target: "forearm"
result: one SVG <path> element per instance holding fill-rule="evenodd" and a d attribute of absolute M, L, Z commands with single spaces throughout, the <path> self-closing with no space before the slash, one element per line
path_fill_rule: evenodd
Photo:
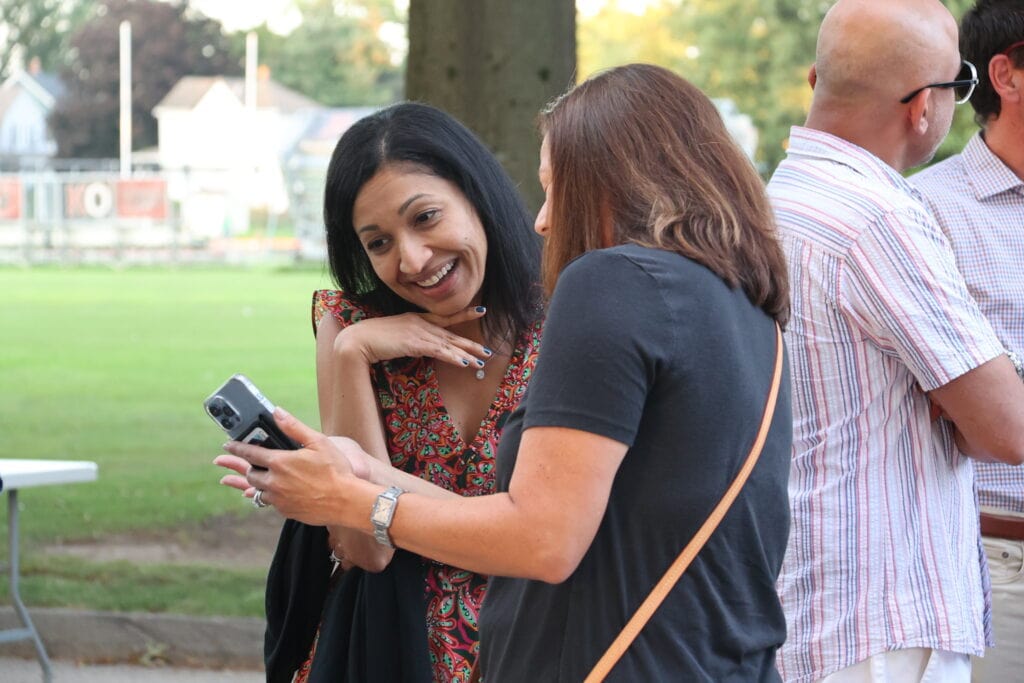
<path fill-rule="evenodd" d="M 390 463 L 374 459 L 368 459 L 369 471 L 368 481 L 383 487 L 396 486 L 408 492 L 412 492 L 435 499 L 459 499 L 463 497 L 452 491 L 445 489 L 419 477 L 393 467 Z"/>
<path fill-rule="evenodd" d="M 979 462 L 991 463 L 1000 462 L 999 460 L 986 454 L 978 447 L 970 442 L 964 434 L 954 426 L 954 439 L 957 446 L 961 453 Z"/>
<path fill-rule="evenodd" d="M 454 496 L 450 499 L 439 499 L 410 492 L 400 496 L 389 533 L 396 546 L 438 561 L 482 574 L 513 576 L 546 580 L 551 578 L 542 548 L 546 547 L 544 532 L 548 527 L 538 520 L 532 521 L 507 493 L 476 497 Z M 380 486 L 356 479 L 338 506 L 338 522 L 370 535 L 373 529 L 370 517 L 375 500 L 382 490 Z"/>
<path fill-rule="evenodd" d="M 382 422 L 371 377 L 371 367 L 355 346 L 347 341 L 346 333 L 348 329 L 335 332 L 337 322 L 325 320 L 322 325 L 323 339 L 318 334 L 317 347 L 317 378 L 322 431 L 329 436 L 345 436 L 359 443 L 365 452 L 379 460 L 387 460 L 387 446 Z"/>
<path fill-rule="evenodd" d="M 329 528 L 331 548 L 326 549 L 325 552 L 334 551 L 339 558 L 371 572 L 383 571 L 391 561 L 394 551 L 378 543 L 372 536 L 360 531 L 343 527 L 333 526 Z"/>
<path fill-rule="evenodd" d="M 999 356 L 971 370 L 947 384 L 932 391 L 931 396 L 957 428 L 957 444 L 966 455 L 984 461 L 995 461 L 1016 465 L 1024 461 L 1024 386 L 1007 357 Z"/>

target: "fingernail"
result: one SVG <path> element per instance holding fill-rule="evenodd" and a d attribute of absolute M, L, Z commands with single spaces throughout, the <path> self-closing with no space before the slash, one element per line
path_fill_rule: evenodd
<path fill-rule="evenodd" d="M 484 367 L 485 364 L 484 361 L 480 360 L 476 360 L 476 362 L 477 366 L 482 367 Z"/>
<path fill-rule="evenodd" d="M 485 347 L 483 349 L 485 355 L 489 356 L 493 355 L 493 353 L 489 348 Z"/>
<path fill-rule="evenodd" d="M 232 443 L 231 441 L 223 443 L 222 445 L 222 449 L 226 450 L 229 448 Z"/>
<path fill-rule="evenodd" d="M 477 306 L 474 310 L 478 313 L 485 313 L 486 311 L 486 307 L 482 306 Z"/>
<path fill-rule="evenodd" d="M 464 366 L 468 366 L 469 365 L 469 361 L 466 359 L 462 359 L 462 361 L 461 361 Z"/>

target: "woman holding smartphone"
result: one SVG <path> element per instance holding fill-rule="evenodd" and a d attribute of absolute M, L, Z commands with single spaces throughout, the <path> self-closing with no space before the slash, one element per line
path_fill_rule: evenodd
<path fill-rule="evenodd" d="M 789 386 L 777 331 L 789 315 L 786 267 L 761 179 L 728 134 L 714 106 L 697 88 L 663 68 L 631 64 L 598 74 L 571 90 L 542 114 L 540 180 L 547 196 L 534 228 L 546 237 L 544 277 L 550 299 L 540 355 L 527 398 L 506 425 L 498 457 L 499 494 L 468 499 L 433 498 L 418 491 L 404 492 L 376 484 L 365 450 L 352 440 L 330 441 L 279 410 L 278 423 L 307 446 L 300 451 L 274 451 L 232 442 L 226 450 L 268 470 L 249 472 L 248 481 L 285 515 L 316 523 L 340 524 L 423 555 L 492 576 L 481 619 L 481 670 L 485 683 L 583 680 L 653 587 L 708 518 L 752 451 L 763 416 L 771 415 L 761 456 L 716 530 L 607 678 L 618 681 L 778 681 L 773 656 L 785 637 L 785 623 L 774 585 L 786 546 L 789 517 L 787 487 L 791 441 Z M 774 414 L 768 407 L 774 386 L 780 387 Z"/>
<path fill-rule="evenodd" d="M 541 332 L 540 245 L 515 186 L 483 144 L 453 117 L 425 105 L 407 103 L 390 107 L 356 122 L 338 141 L 327 173 L 324 210 L 330 268 L 338 289 L 315 292 L 313 301 L 319 403 L 323 433 L 356 439 L 375 463 L 377 480 L 433 496 L 477 496 L 496 492 L 494 460 L 503 425 L 520 401 L 535 362 Z M 465 681 L 476 658 L 478 614 L 486 586 L 486 576 L 382 545 L 370 536 L 338 526 L 310 526 L 287 522 L 268 579 L 268 627 L 266 649 L 268 680 L 296 681 Z M 218 461 L 244 475 L 249 463 L 228 458 Z M 346 571 L 328 579 L 335 561 Z M 237 476 L 225 481 L 248 488 Z"/>

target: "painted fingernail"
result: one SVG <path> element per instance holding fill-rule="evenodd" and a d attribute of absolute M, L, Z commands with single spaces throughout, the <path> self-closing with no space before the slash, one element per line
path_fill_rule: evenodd
<path fill-rule="evenodd" d="M 487 308 L 483 306 L 479 306 L 475 308 L 475 311 L 479 313 L 485 313 Z"/>
<path fill-rule="evenodd" d="M 484 361 L 478 359 L 477 361 L 476 359 L 476 363 L 478 367 L 484 367 L 485 364 Z"/>
<path fill-rule="evenodd" d="M 493 354 L 493 353 L 489 348 L 485 347 L 483 349 L 484 354 L 488 356 L 494 355 Z"/>
<path fill-rule="evenodd" d="M 464 366 L 468 366 L 469 365 L 469 361 L 466 359 L 462 359 L 461 361 Z"/>

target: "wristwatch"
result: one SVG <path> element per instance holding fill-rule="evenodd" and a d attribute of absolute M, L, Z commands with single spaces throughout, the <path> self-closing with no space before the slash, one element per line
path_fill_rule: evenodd
<path fill-rule="evenodd" d="M 1013 365 L 1016 372 L 1019 378 L 1024 382 L 1024 363 L 1016 353 L 1008 349 L 1004 351 Z"/>
<path fill-rule="evenodd" d="M 371 512 L 370 518 L 374 531 L 374 537 L 378 543 L 389 548 L 395 548 L 388 533 L 392 522 L 399 496 L 406 491 L 394 485 L 378 495 Z"/>

